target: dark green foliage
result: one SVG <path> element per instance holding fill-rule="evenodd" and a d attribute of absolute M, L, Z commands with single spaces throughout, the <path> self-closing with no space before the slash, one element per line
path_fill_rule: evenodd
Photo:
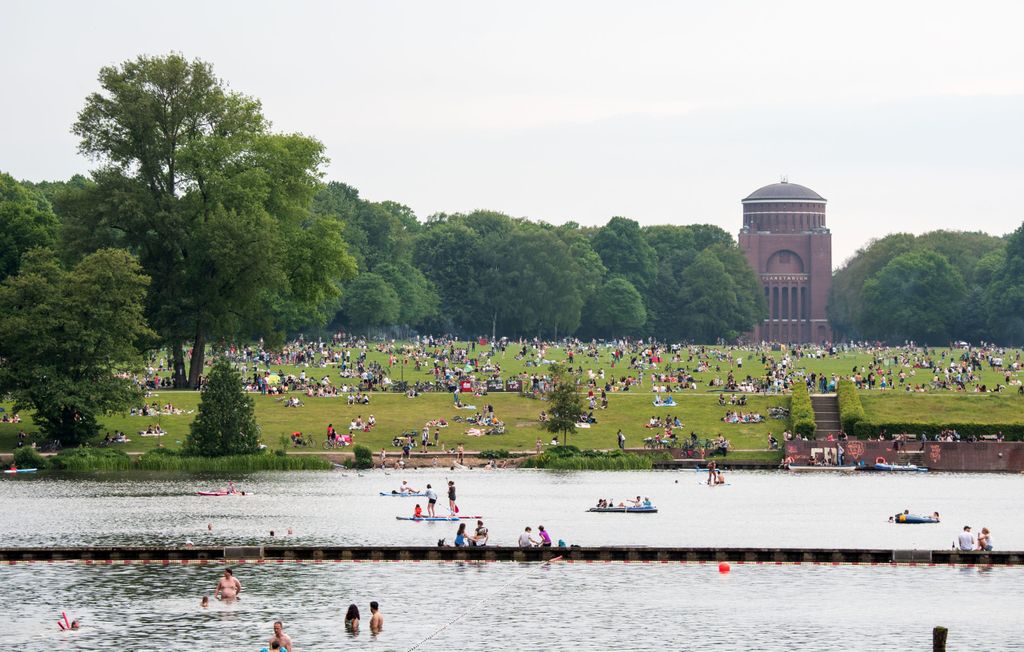
<path fill-rule="evenodd" d="M 856 425 L 867 418 L 855 385 L 851 380 L 840 380 L 837 386 L 837 395 L 839 407 L 840 420 L 842 425 L 843 431 L 849 434 L 853 433 Z"/>
<path fill-rule="evenodd" d="M 109 249 L 89 254 L 70 270 L 64 269 L 50 250 L 36 249 L 25 255 L 19 273 L 0 284 L 0 394 L 13 395 L 17 409 L 33 409 L 33 418 L 47 438 L 59 439 L 65 447 L 84 443 L 98 433 L 97 416 L 128 408 L 142 398 L 136 386 L 119 374 L 137 368 L 141 361 L 136 349 L 151 343 L 153 334 L 146 326 L 142 306 L 148 282 L 137 261 L 125 251 Z"/>
<path fill-rule="evenodd" d="M 266 452 L 244 455 L 232 455 L 217 457 L 205 457 L 191 456 L 163 449 L 157 449 L 146 453 L 139 458 L 134 468 L 141 470 L 162 471 L 211 472 L 247 472 L 269 470 L 326 470 L 332 468 L 332 464 L 326 459 L 317 455 L 294 455 L 284 456 Z"/>
<path fill-rule="evenodd" d="M 979 437 L 986 435 L 995 435 L 1001 432 L 1006 440 L 1019 441 L 1024 440 L 1024 423 L 975 423 L 904 421 L 886 421 L 874 422 L 865 420 L 857 423 L 850 435 L 860 439 L 877 436 L 884 431 L 889 436 L 900 433 L 908 433 L 914 435 L 918 435 L 922 433 L 932 436 L 939 434 L 947 430 L 956 430 L 964 439 L 972 435 Z"/>
<path fill-rule="evenodd" d="M 27 446 L 16 449 L 13 455 L 13 462 L 19 468 L 30 468 L 45 469 L 49 466 L 47 459 L 35 450 Z"/>
<path fill-rule="evenodd" d="M 353 450 L 354 454 L 354 466 L 358 469 L 368 469 L 373 467 L 373 461 L 372 452 L 368 447 L 360 445 L 356 445 Z"/>
<path fill-rule="evenodd" d="M 895 343 L 911 340 L 920 344 L 937 345 L 948 343 L 956 334 L 955 327 L 966 296 L 966 287 L 961 275 L 944 256 L 930 250 L 919 250 L 898 255 L 863 285 L 864 306 L 862 330 L 867 337 Z"/>
<path fill-rule="evenodd" d="M 53 469 L 75 471 L 118 471 L 130 469 L 133 461 L 127 454 L 119 450 L 108 448 L 78 448 L 64 450 L 49 460 Z"/>
<path fill-rule="evenodd" d="M 806 383 L 801 380 L 797 380 L 793 387 L 790 408 L 790 430 L 796 435 L 813 437 L 816 426 L 815 415 Z"/>
<path fill-rule="evenodd" d="M 509 451 L 504 449 L 500 449 L 498 450 L 485 450 L 480 452 L 479 456 L 486 459 L 506 459 L 510 457 Z"/>
<path fill-rule="evenodd" d="M 604 452 L 591 450 L 568 452 L 564 449 L 575 448 L 568 446 L 559 446 L 525 460 L 522 466 L 526 468 L 539 468 L 557 470 L 650 470 L 656 460 L 672 459 L 668 452 L 661 452 L 638 454 L 619 451 Z"/>
<path fill-rule="evenodd" d="M 218 358 L 211 370 L 207 385 L 203 391 L 196 418 L 190 425 L 190 432 L 186 439 L 184 449 L 185 455 L 213 457 L 251 454 L 259 451 L 259 428 L 255 419 L 253 399 L 244 392 L 242 378 L 226 359 Z"/>
<path fill-rule="evenodd" d="M 837 333 L 849 338 L 879 337 L 898 344 L 908 337 L 924 343 L 944 344 L 947 336 L 970 341 L 1000 339 L 1006 336 L 1003 328 L 1013 323 L 1012 314 L 992 309 L 992 302 L 1005 294 L 1002 290 L 993 292 L 995 279 L 1002 274 L 1005 246 L 1005 239 L 976 232 L 935 231 L 918 236 L 902 233 L 888 235 L 863 247 L 835 273 L 828 308 L 832 324 Z M 947 262 L 948 269 L 934 258 L 929 260 L 921 257 L 925 253 L 937 254 Z M 881 272 L 894 261 L 895 265 L 884 278 Z M 881 296 L 887 303 L 881 308 L 875 300 Z M 874 292 L 871 297 L 865 295 L 869 288 Z M 898 312 L 888 312 L 894 306 Z"/>
<path fill-rule="evenodd" d="M 49 202 L 43 194 L 18 182 L 8 175 L 0 172 L 0 281 L 17 272 L 22 256 L 31 249 L 37 247 L 51 247 L 55 244 L 58 227 L 58 222 Z"/>

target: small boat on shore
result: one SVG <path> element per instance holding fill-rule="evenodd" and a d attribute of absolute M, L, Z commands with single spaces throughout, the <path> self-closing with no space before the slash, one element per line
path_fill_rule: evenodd
<path fill-rule="evenodd" d="M 899 465 L 895 464 L 879 463 L 875 463 L 871 468 L 878 471 L 897 472 L 928 472 L 927 467 L 922 467 L 912 464 Z"/>
<path fill-rule="evenodd" d="M 859 467 L 855 465 L 832 466 L 824 465 L 808 465 L 788 464 L 787 469 L 794 472 L 820 472 L 847 473 L 856 471 Z"/>
<path fill-rule="evenodd" d="M 655 507 L 644 507 L 593 507 L 588 509 L 587 512 L 606 513 L 657 513 L 659 510 Z"/>

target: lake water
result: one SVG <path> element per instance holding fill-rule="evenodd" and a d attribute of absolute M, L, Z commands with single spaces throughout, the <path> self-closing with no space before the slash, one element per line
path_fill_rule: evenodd
<path fill-rule="evenodd" d="M 397 487 L 404 478 L 418 489 L 430 482 L 447 506 L 444 490 L 448 478 L 455 481 L 462 515 L 483 515 L 495 544 L 514 545 L 524 526 L 544 524 L 554 537 L 579 545 L 780 546 L 879 548 L 948 548 L 963 525 L 988 526 L 998 549 L 1024 549 L 1024 475 L 856 473 L 845 477 L 764 472 L 728 472 L 729 487 L 707 487 L 702 474 L 691 472 L 566 472 L 418 470 L 401 474 L 376 470 L 358 475 L 352 471 L 265 473 L 229 478 L 254 495 L 242 497 L 199 497 L 195 490 L 225 487 L 228 477 L 197 477 L 182 475 L 30 476 L 0 480 L 0 514 L 6 545 L 181 545 L 188 538 L 199 544 L 266 543 L 271 529 L 280 536 L 291 526 L 295 544 L 434 545 L 439 538 L 453 539 L 456 524 L 400 522 L 394 516 L 411 514 L 419 499 L 380 497 L 377 493 Z M 648 495 L 661 511 L 651 515 L 595 514 L 585 512 L 600 497 L 620 499 Z M 936 525 L 892 525 L 886 517 L 906 508 L 919 513 L 941 512 L 943 523 Z"/>
<path fill-rule="evenodd" d="M 283 619 L 299 651 L 340 649 L 417 650 L 620 650 L 706 649 L 723 650 L 927 650 L 933 625 L 950 627 L 950 649 L 1012 649 L 1020 646 L 1019 608 L 1024 602 L 1024 568 L 993 568 L 736 565 L 723 576 L 714 565 L 434 563 L 242 564 L 236 571 L 245 588 L 242 601 L 199 609 L 199 596 L 211 593 L 223 566 L 105 566 L 32 564 L 0 567 L 4 598 L 5 641 L 17 650 L 258 650 L 265 645 L 274 619 Z M 410 512 L 417 499 L 378 497 L 406 477 L 413 486 L 455 480 L 463 514 L 483 514 L 495 543 L 512 544 L 525 525 L 545 524 L 555 537 L 583 545 L 769 546 L 947 548 L 962 525 L 989 526 L 999 549 L 1024 549 L 1024 509 L 1019 504 L 1024 476 L 929 474 L 911 476 L 876 474 L 830 477 L 761 472 L 729 473 L 730 486 L 708 488 L 694 472 L 553 473 L 422 470 L 401 474 L 380 472 L 266 473 L 233 478 L 251 497 L 202 498 L 192 492 L 224 485 L 228 478 L 173 475 L 42 476 L 0 481 L 0 518 L 4 525 L 4 545 L 181 544 L 187 537 L 201 545 L 270 542 L 269 530 L 295 529 L 290 541 L 299 544 L 431 544 L 454 535 L 455 524 L 399 522 L 393 516 Z M 649 495 L 662 511 L 655 515 L 588 514 L 584 510 L 600 496 L 617 499 Z M 943 524 L 909 526 L 886 523 L 887 515 L 903 509 L 943 513 Z M 353 637 L 341 627 L 343 611 L 353 601 L 363 611 L 364 631 Z M 387 619 L 384 634 L 373 638 L 367 628 L 369 600 L 379 600 Z M 54 621 L 62 609 L 86 623 L 79 632 L 59 632 Z"/>

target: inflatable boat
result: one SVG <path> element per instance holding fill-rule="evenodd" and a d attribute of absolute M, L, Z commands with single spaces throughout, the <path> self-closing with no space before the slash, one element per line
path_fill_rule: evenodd
<path fill-rule="evenodd" d="M 657 513 L 658 509 L 652 506 L 653 507 L 601 507 L 603 508 L 593 507 L 587 510 L 588 512 L 607 513 Z"/>

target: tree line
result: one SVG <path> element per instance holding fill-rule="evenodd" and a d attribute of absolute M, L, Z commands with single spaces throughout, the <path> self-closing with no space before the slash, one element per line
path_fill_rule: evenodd
<path fill-rule="evenodd" d="M 356 189 L 337 181 L 323 183 L 324 147 L 315 137 L 273 132 L 257 99 L 230 90 L 207 63 L 175 55 L 138 58 L 100 70 L 98 91 L 87 96 L 72 130 L 79 138 L 79 151 L 97 163 L 90 176 L 34 184 L 0 176 L 0 215 L 3 222 L 0 280 L 17 272 L 22 256 L 37 247 L 51 248 L 64 265 L 73 266 L 95 252 L 111 249 L 128 251 L 149 281 L 142 298 L 146 323 L 156 334 L 156 344 L 170 350 L 176 387 L 196 386 L 203 369 L 207 344 L 231 339 L 262 338 L 272 346 L 299 332 L 325 328 L 363 332 L 396 326 L 468 336 L 491 334 L 553 338 L 570 335 L 590 337 L 639 336 L 707 342 L 738 337 L 765 313 L 764 300 L 753 272 L 727 231 L 707 225 L 641 227 L 636 221 L 616 216 L 602 227 L 582 227 L 572 221 L 558 226 L 485 210 L 420 218 L 402 203 L 363 200 Z"/>
<path fill-rule="evenodd" d="M 861 249 L 834 274 L 828 314 L 833 327 L 841 338 L 876 340 L 892 343 L 914 341 L 921 344 L 944 345 L 952 341 L 989 342 L 1017 345 L 1024 341 L 1024 230 L 1023 226 L 1007 236 L 997 237 L 978 232 L 935 231 L 916 236 L 904 233 L 892 234 L 873 241 Z"/>

